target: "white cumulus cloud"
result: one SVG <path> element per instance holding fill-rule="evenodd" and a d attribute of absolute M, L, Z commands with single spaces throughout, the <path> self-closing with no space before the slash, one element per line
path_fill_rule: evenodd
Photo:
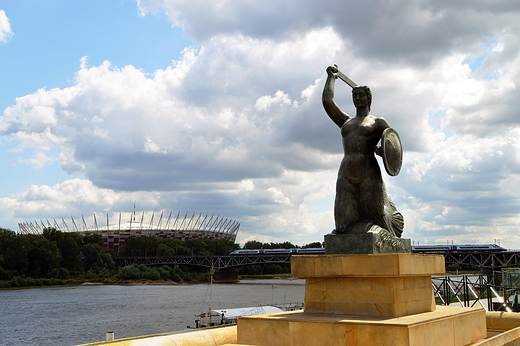
<path fill-rule="evenodd" d="M 9 19 L 6 14 L 4 10 L 0 10 L 0 43 L 6 43 L 12 38 L 13 34 L 11 27 L 11 25 Z"/>

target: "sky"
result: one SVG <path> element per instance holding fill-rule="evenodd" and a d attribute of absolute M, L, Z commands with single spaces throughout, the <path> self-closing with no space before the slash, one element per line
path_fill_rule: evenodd
<path fill-rule="evenodd" d="M 358 84 L 370 86 L 373 94 L 371 114 L 385 118 L 400 135 L 404 151 L 402 171 L 395 178 L 382 173 L 389 194 L 406 221 L 403 236 L 418 244 L 496 243 L 511 249 L 520 249 L 520 95 L 515 86 L 520 83 L 520 2 L 513 0 L 403 0 L 331 1 L 297 0 L 284 1 L 176 0 L 57 0 L 41 1 L 20 0 L 0 2 L 0 159 L 3 163 L 0 190 L 0 227 L 18 231 L 18 222 L 100 216 L 132 215 L 134 200 L 137 212 L 174 212 L 221 215 L 241 222 L 237 241 L 290 242 L 300 245 L 322 240 L 334 227 L 333 209 L 337 171 L 343 155 L 340 130 L 323 111 L 321 96 L 328 66 L 333 64 Z M 336 102 L 348 114 L 355 115 L 350 86 L 337 81 Z"/>

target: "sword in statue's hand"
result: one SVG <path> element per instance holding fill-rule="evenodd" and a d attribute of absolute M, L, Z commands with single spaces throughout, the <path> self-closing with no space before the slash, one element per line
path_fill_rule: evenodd
<path fill-rule="evenodd" d="M 358 85 L 349 78 L 338 69 L 338 72 L 336 73 L 337 77 L 353 88 L 358 87 Z M 334 65 L 336 68 L 337 70 L 337 65 Z"/>

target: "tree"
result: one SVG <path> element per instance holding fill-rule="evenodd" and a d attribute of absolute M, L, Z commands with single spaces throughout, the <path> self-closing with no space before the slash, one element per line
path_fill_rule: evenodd
<path fill-rule="evenodd" d="M 244 244 L 244 249 L 262 249 L 264 245 L 264 244 L 258 241 L 254 240 L 250 241 L 249 241 Z"/>
<path fill-rule="evenodd" d="M 27 275 L 29 272 L 29 264 L 28 253 L 32 246 L 32 242 L 40 238 L 34 235 L 18 235 L 13 231 L 6 229 L 0 228 L 0 264 L 2 274 L 0 278 L 2 280 L 9 280 L 13 277 L 19 275 Z"/>
<path fill-rule="evenodd" d="M 98 244 L 90 243 L 86 243 L 82 248 L 84 267 L 84 271 L 88 271 L 92 269 L 94 270 L 99 269 L 103 267 L 103 260 L 101 256 L 102 254 L 101 248 Z"/>
<path fill-rule="evenodd" d="M 157 256 L 174 256 L 175 254 L 175 250 L 169 246 L 165 244 L 159 244 L 157 248 Z"/>
<path fill-rule="evenodd" d="M 317 242 L 312 242 L 314 243 L 307 244 L 302 247 L 303 248 L 319 248 L 323 247 L 322 244 L 323 243 Z"/>
<path fill-rule="evenodd" d="M 82 242 L 86 244 L 88 243 L 99 244 L 101 239 L 101 245 L 102 243 L 102 238 L 92 236 L 82 237 L 78 234 L 73 232 L 65 233 L 55 229 L 56 228 L 45 228 L 42 234 L 44 238 L 57 244 L 61 257 L 61 261 L 60 265 L 70 271 L 83 271 L 83 264 L 81 260 L 81 251 Z"/>
<path fill-rule="evenodd" d="M 61 260 L 59 250 L 55 242 L 42 238 L 40 238 L 33 243 L 31 248 L 28 253 L 29 267 L 29 276 L 34 277 L 46 277 L 54 268 L 58 268 Z"/>
<path fill-rule="evenodd" d="M 240 247 L 239 245 L 231 241 L 225 240 L 219 240 L 215 242 L 215 255 L 228 255 L 232 252 L 239 249 Z"/>
<path fill-rule="evenodd" d="M 280 248 L 289 249 L 295 248 L 299 247 L 293 244 L 288 241 L 284 241 L 286 242 L 280 243 Z"/>
<path fill-rule="evenodd" d="M 197 240 L 192 240 L 186 241 L 186 246 L 193 249 L 193 255 L 204 256 L 210 256 L 215 254 L 215 241 L 206 239 L 195 239 Z"/>

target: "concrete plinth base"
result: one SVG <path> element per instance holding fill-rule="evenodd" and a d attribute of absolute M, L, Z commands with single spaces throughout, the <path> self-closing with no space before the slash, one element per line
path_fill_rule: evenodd
<path fill-rule="evenodd" d="M 293 277 L 306 277 L 305 302 L 305 311 L 241 317 L 238 322 L 238 343 L 243 345 L 286 346 L 357 345 L 361 346 L 380 345 L 405 345 L 414 346 L 437 345 L 459 346 L 468 345 L 486 337 L 485 309 L 436 306 L 431 285 L 431 275 L 444 274 L 444 257 L 440 255 L 395 254 L 336 255 L 296 255 L 291 258 L 291 269 Z"/>
<path fill-rule="evenodd" d="M 339 234 L 329 234 L 324 236 L 324 245 L 326 254 L 367 254 L 390 253 L 411 253 L 411 239 L 397 238 L 389 235 L 388 231 L 385 232 L 375 233 Z"/>
<path fill-rule="evenodd" d="M 436 345 L 451 346 L 468 345 L 486 337 L 486 327 L 485 310 L 474 308 L 463 308 L 438 306 L 435 311 L 396 318 L 382 318 L 341 315 L 312 314 L 301 312 L 288 312 L 254 316 L 241 317 L 238 322 L 238 343 L 245 345 L 295 346 L 363 345 L 363 346 L 380 345 L 390 346 L 413 345 L 421 346 Z"/>
<path fill-rule="evenodd" d="M 298 277 L 306 277 L 305 304 L 305 312 L 311 313 L 342 314 L 365 316 L 396 317 L 436 310 L 431 281 L 431 275 L 444 275 L 444 256 L 438 256 L 403 254 L 384 254 L 372 255 L 327 255 L 313 256 L 309 255 L 293 256 L 292 261 L 292 275 Z"/>

